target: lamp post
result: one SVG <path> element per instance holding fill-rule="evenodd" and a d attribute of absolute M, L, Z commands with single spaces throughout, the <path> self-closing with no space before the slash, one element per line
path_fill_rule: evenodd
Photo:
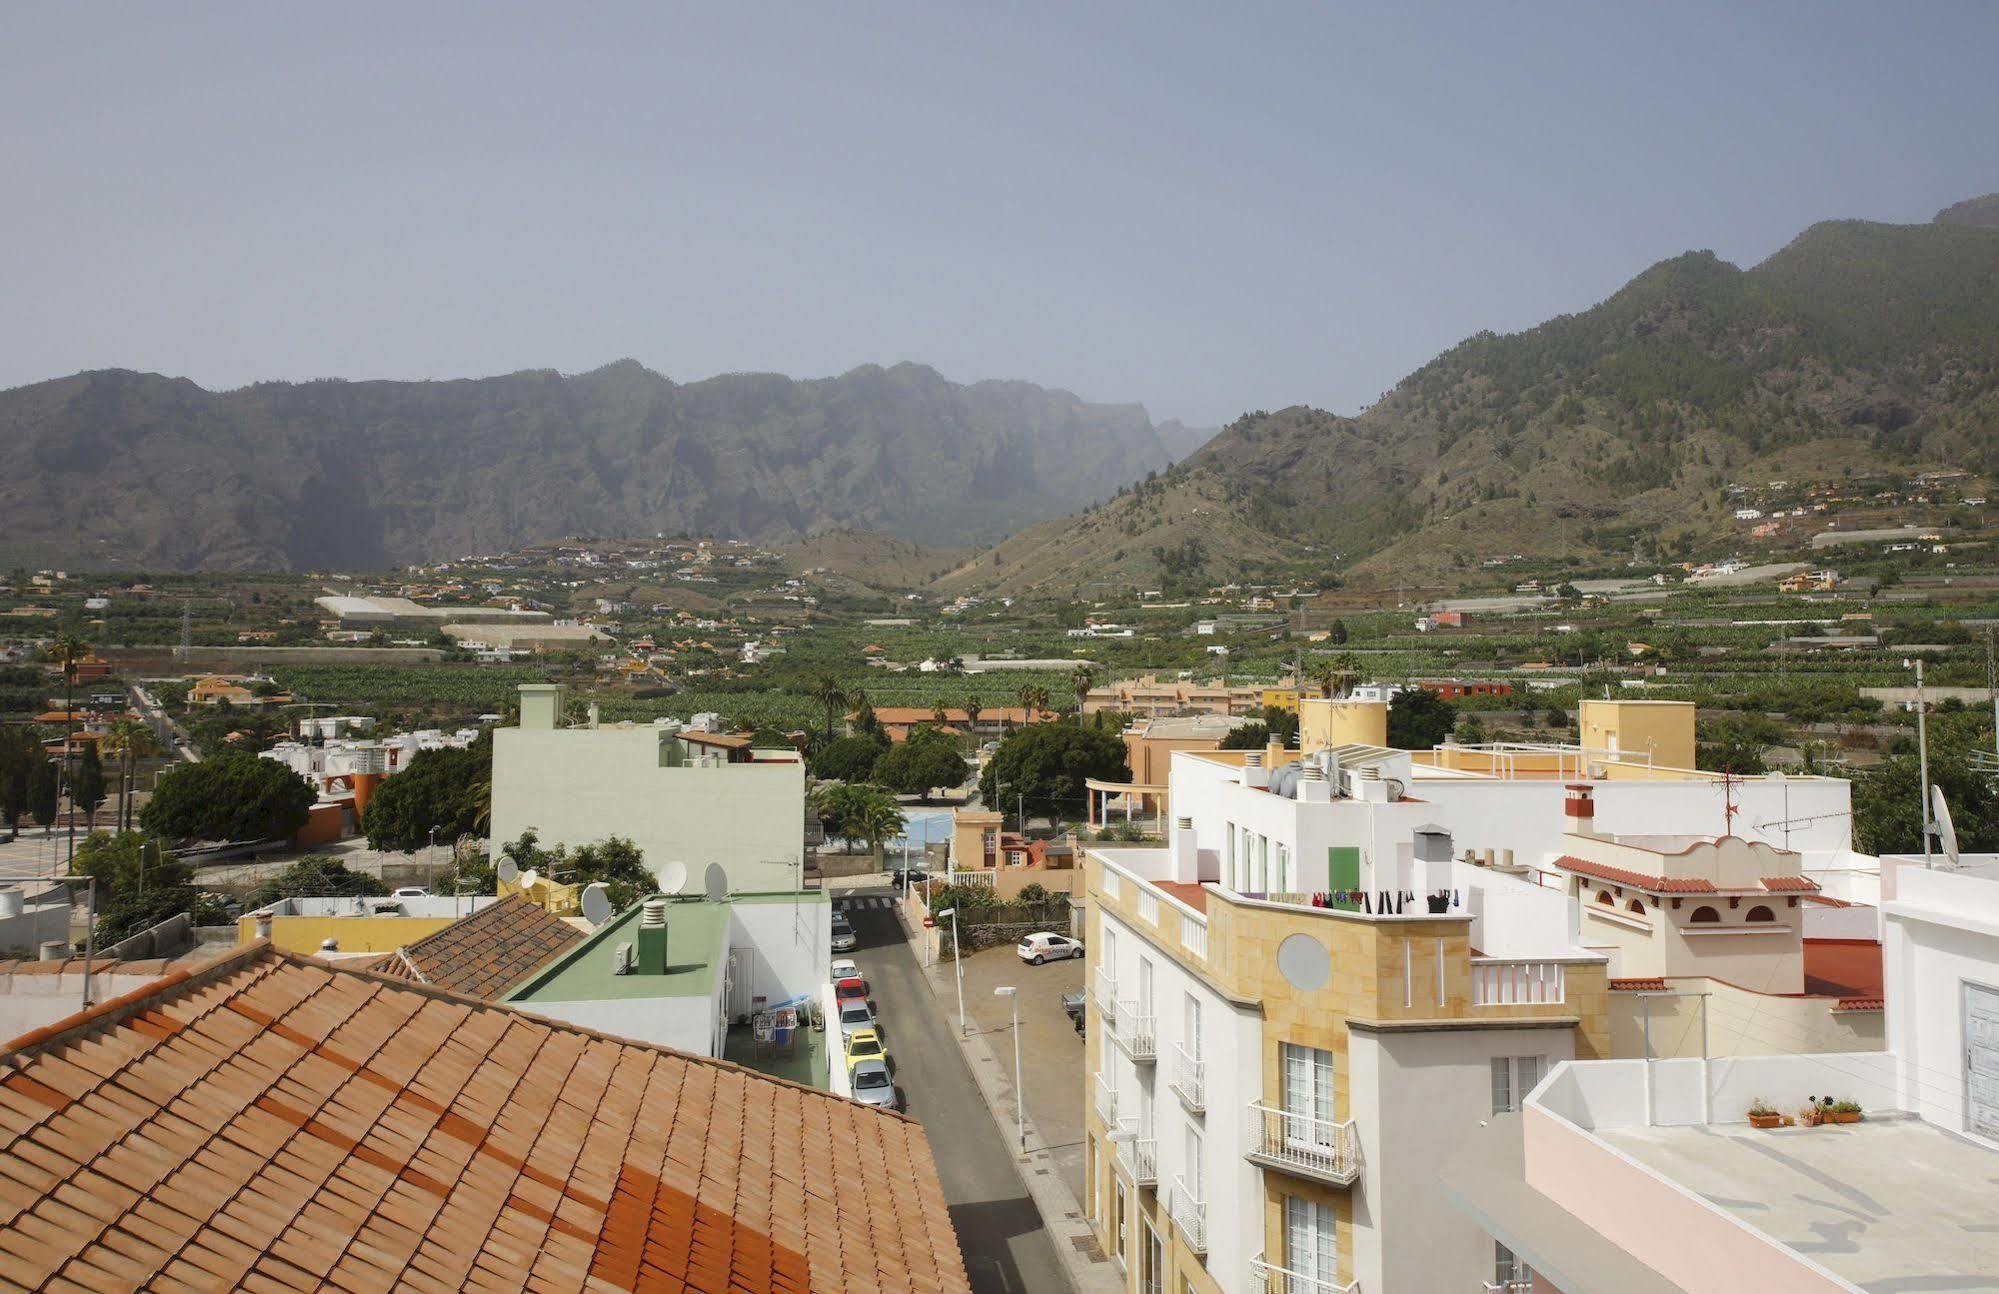
<path fill-rule="evenodd" d="M 1933 821 L 1927 758 L 1926 719 L 1926 696 L 1924 691 L 1923 660 L 1919 657 L 1903 662 L 1905 668 L 1913 666 L 1915 676 L 1919 758 L 1920 792 L 1922 804 L 1921 816 L 1925 868 L 1933 867 L 1932 848 Z"/>
<path fill-rule="evenodd" d="M 958 935 L 957 913 L 955 905 L 935 913 L 936 917 L 948 917 L 951 922 L 953 949 L 954 972 L 959 1008 L 961 1037 L 967 1033 L 966 1018 L 963 990 L 962 965 Z"/>
<path fill-rule="evenodd" d="M 1018 998 L 1015 986 L 995 986 L 994 995 L 1009 999 L 1011 1008 L 1015 1066 L 1014 1094 L 1016 1103 L 1018 1144 L 1020 1153 L 1025 1157 L 1026 1149 L 1024 1114 L 1024 1090 L 1022 1086 L 1021 1050 L 1018 1017 Z"/>

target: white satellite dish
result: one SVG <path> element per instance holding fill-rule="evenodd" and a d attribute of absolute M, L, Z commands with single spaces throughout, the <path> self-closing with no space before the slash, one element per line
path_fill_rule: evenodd
<path fill-rule="evenodd" d="M 522 889 L 531 889 L 537 882 L 537 873 L 535 869 L 531 868 L 520 873 L 519 880 Z"/>
<path fill-rule="evenodd" d="M 678 894 L 683 892 L 689 879 L 688 870 L 684 862 L 676 860 L 667 863 L 663 869 L 660 879 L 660 891 L 665 894 Z"/>
<path fill-rule="evenodd" d="M 601 882 L 592 882 L 583 889 L 580 902 L 583 916 L 594 926 L 599 926 L 609 919 L 613 910 L 605 884 Z"/>
<path fill-rule="evenodd" d="M 1931 788 L 1935 829 L 1940 838 L 1945 856 L 1954 867 L 1960 862 L 1959 844 L 1945 796 L 1941 787 L 1933 784 Z"/>
<path fill-rule="evenodd" d="M 505 884 L 514 884 L 519 878 L 520 870 L 516 862 L 511 858 L 502 856 L 496 867 L 496 872 L 499 880 Z"/>
<path fill-rule="evenodd" d="M 704 885 L 706 898 L 710 901 L 719 903 L 727 900 L 729 893 L 729 885 L 727 872 L 720 864 L 711 862 L 707 866 L 704 875 Z"/>

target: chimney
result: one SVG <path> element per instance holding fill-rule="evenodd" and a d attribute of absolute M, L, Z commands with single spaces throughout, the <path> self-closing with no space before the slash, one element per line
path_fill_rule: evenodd
<path fill-rule="evenodd" d="M 1597 834 L 1594 827 L 1593 788 L 1589 784 L 1571 784 L 1566 787 L 1567 794 L 1564 804 L 1566 832 L 1592 837 Z"/>
<path fill-rule="evenodd" d="M 637 937 L 636 958 L 636 972 L 643 974 L 663 974 L 667 966 L 668 940 L 667 909 L 669 900 L 662 896 L 655 896 L 644 900 Z"/>
<path fill-rule="evenodd" d="M 1377 766 L 1369 765 L 1359 769 L 1356 781 L 1354 798 L 1369 803 L 1386 803 L 1390 799 L 1388 786 Z"/>
<path fill-rule="evenodd" d="M 1264 757 L 1264 763 L 1266 768 L 1274 769 L 1280 767 L 1285 761 L 1286 749 L 1281 742 L 1272 741 L 1267 744 Z"/>
<path fill-rule="evenodd" d="M 1242 776 L 1242 784 L 1248 788 L 1267 789 L 1269 785 L 1269 771 L 1264 765 L 1264 756 L 1262 752 L 1249 752 L 1245 754 Z"/>
<path fill-rule="evenodd" d="M 43 941 L 39 946 L 38 959 L 43 962 L 68 960 L 71 954 L 71 945 L 65 940 Z"/>
<path fill-rule="evenodd" d="M 1171 843 L 1173 879 L 1176 883 L 1195 884 L 1199 882 L 1198 847 L 1191 816 L 1177 816 L 1174 821 Z"/>
<path fill-rule="evenodd" d="M 562 684 L 522 684 L 519 689 L 521 711 L 520 724 L 521 729 L 551 730 L 558 727 L 563 706 L 564 688 Z"/>
<path fill-rule="evenodd" d="M 1306 762 L 1300 770 L 1296 797 L 1299 801 L 1311 803 L 1328 803 L 1332 797 L 1332 790 L 1324 769 L 1315 763 Z"/>
<path fill-rule="evenodd" d="M 596 701 L 591 701 L 588 706 L 587 715 L 587 726 L 591 729 L 597 729 L 600 725 L 600 707 Z"/>

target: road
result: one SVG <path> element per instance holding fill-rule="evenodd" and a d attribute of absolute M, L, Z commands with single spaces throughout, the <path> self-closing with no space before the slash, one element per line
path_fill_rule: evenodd
<path fill-rule="evenodd" d="M 892 908 L 862 903 L 848 908 L 859 946 L 853 955 L 869 981 L 907 1109 L 926 1129 L 974 1294 L 1059 1294 L 1070 1287 L 1066 1272 L 1011 1159 L 1013 1148 L 1002 1138 L 952 1035 L 955 1017 L 929 989 Z"/>

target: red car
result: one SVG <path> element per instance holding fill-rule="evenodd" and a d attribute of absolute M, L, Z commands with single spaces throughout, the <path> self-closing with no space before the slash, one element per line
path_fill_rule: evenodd
<path fill-rule="evenodd" d="M 859 977 L 848 977 L 835 982 L 836 1006 L 851 1000 L 867 1001 L 869 996 L 866 981 Z"/>

